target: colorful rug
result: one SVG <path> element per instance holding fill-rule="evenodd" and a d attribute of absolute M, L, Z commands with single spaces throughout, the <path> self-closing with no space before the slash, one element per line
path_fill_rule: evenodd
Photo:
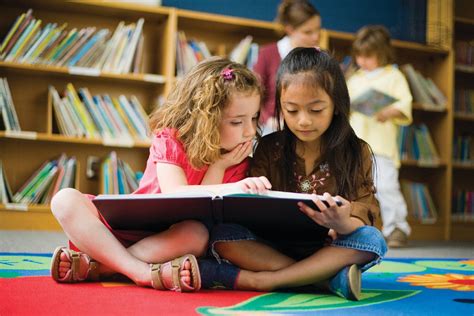
<path fill-rule="evenodd" d="M 204 290 L 198 293 L 177 293 L 141 288 L 129 283 L 113 283 L 109 282 L 97 283 L 57 284 L 49 276 L 50 254 L 0 253 L 0 315 L 49 315 L 59 313 L 69 315 L 254 315 L 381 315 L 474 315 L 474 259 L 387 259 L 381 264 L 363 274 L 363 299 L 357 302 L 348 301 L 325 293 L 266 293 L 231 291 Z"/>

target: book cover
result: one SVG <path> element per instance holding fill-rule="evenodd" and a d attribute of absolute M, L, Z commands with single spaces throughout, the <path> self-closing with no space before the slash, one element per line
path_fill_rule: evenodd
<path fill-rule="evenodd" d="M 352 110 L 359 112 L 368 116 L 373 116 L 377 112 L 383 108 L 399 100 L 393 97 L 378 90 L 372 88 L 367 90 L 356 98 L 351 102 L 351 106 Z"/>
<path fill-rule="evenodd" d="M 166 229 L 171 225 L 179 221 L 194 219 L 210 225 L 217 222 L 240 224 L 255 232 L 259 236 L 275 240 L 279 239 L 306 238 L 326 238 L 328 229 L 319 225 L 298 209 L 297 203 L 301 201 L 315 208 L 317 207 L 312 200 L 313 195 L 275 191 L 269 191 L 264 195 L 250 194 L 238 191 L 216 194 L 210 191 L 196 190 L 190 190 L 185 192 L 166 194 L 99 195 L 92 201 L 113 229 L 125 230 L 140 230 L 161 231 Z M 317 197 L 324 201 L 321 195 Z"/>

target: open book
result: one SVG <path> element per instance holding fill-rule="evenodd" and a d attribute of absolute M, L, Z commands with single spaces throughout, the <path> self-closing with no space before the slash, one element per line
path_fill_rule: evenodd
<path fill-rule="evenodd" d="M 312 200 L 315 195 L 274 191 L 269 191 L 264 195 L 251 194 L 240 192 L 232 192 L 216 195 L 208 191 L 191 190 L 193 191 L 165 194 L 99 195 L 92 201 L 112 228 L 122 230 L 137 230 L 160 231 L 167 229 L 171 224 L 190 219 L 198 220 L 209 226 L 218 223 L 234 223 L 242 225 L 254 232 L 261 237 L 276 240 L 307 239 L 326 238 L 328 229 L 319 225 L 298 209 L 297 202 L 302 201 L 317 210 L 317 207 Z M 325 202 L 322 196 L 315 196 Z"/>
<path fill-rule="evenodd" d="M 351 102 L 351 106 L 352 110 L 357 111 L 368 116 L 373 116 L 377 112 L 383 108 L 397 101 L 397 99 L 389 95 L 375 89 L 370 88 L 366 91 L 360 95 Z"/>

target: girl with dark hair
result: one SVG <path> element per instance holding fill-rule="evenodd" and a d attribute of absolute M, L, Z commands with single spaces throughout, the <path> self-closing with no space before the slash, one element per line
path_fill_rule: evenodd
<path fill-rule="evenodd" d="M 262 138 L 256 149 L 250 169 L 250 176 L 265 176 L 272 183 L 272 189 L 323 195 L 329 206 L 314 196 L 314 208 L 298 202 L 299 209 L 317 223 L 330 229 L 327 240 L 310 239 L 306 236 L 287 235 L 263 242 L 244 227 L 232 224 L 216 226 L 211 235 L 212 251 L 242 269 L 238 275 L 234 288 L 269 291 L 275 289 L 314 285 L 322 286 L 347 299 L 358 300 L 361 294 L 361 272 L 380 262 L 386 251 L 386 244 L 380 231 L 376 228 L 380 223 L 380 211 L 375 195 L 372 174 L 372 155 L 369 146 L 357 137 L 349 123 L 349 113 L 350 101 L 344 77 L 337 62 L 325 52 L 315 48 L 294 48 L 282 62 L 278 70 L 276 98 L 277 109 L 276 117 L 283 117 L 283 122 L 278 131 Z"/>

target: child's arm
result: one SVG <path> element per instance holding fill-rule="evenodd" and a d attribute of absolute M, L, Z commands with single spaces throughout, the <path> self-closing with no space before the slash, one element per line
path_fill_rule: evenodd
<path fill-rule="evenodd" d="M 330 205 L 328 206 L 316 197 L 312 200 L 320 211 L 318 211 L 301 202 L 298 203 L 300 210 L 313 220 L 320 225 L 334 230 L 338 234 L 344 235 L 349 234 L 358 228 L 365 225 L 363 221 L 356 217 L 352 217 L 351 214 L 352 206 L 350 202 L 339 196 L 333 198 L 327 191 L 323 196 L 328 203 Z M 335 199 L 341 201 L 343 205 L 338 206 Z"/>
<path fill-rule="evenodd" d="M 384 122 L 391 119 L 398 119 L 403 120 L 408 119 L 407 116 L 398 109 L 397 108 L 392 106 L 389 106 L 384 108 L 379 111 L 374 115 L 377 120 L 378 121 L 383 123 Z"/>
<path fill-rule="evenodd" d="M 202 185 L 221 184 L 223 181 L 224 174 L 226 169 L 232 166 L 236 165 L 240 163 L 249 156 L 252 150 L 252 140 L 247 142 L 239 145 L 231 151 L 227 153 L 221 155 L 221 159 L 210 165 L 202 181 Z"/>
<path fill-rule="evenodd" d="M 204 185 L 189 185 L 183 169 L 177 165 L 166 163 L 156 163 L 157 175 L 161 190 L 162 193 L 169 193 L 193 190 L 208 190 L 217 193 L 224 189 L 237 188 L 246 192 L 259 193 L 264 193 L 266 190 L 271 189 L 271 185 L 267 178 L 263 177 L 254 177 L 246 178 L 237 182 L 224 184 Z"/>

